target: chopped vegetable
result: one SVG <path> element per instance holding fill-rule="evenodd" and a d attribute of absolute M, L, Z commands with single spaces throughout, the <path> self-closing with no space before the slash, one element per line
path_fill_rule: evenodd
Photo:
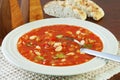
<path fill-rule="evenodd" d="M 33 43 L 32 42 L 28 42 L 27 44 L 26 42 L 26 46 L 30 47 L 30 45 L 31 47 Z"/>
<path fill-rule="evenodd" d="M 36 55 L 40 55 L 42 54 L 38 51 L 36 50 L 34 51 Z"/>
<path fill-rule="evenodd" d="M 58 51 L 62 51 L 62 46 L 59 46 L 55 48 L 55 51 L 60 52 Z"/>
<path fill-rule="evenodd" d="M 70 52 L 65 55 L 75 55 L 75 53 L 74 52 Z"/>
<path fill-rule="evenodd" d="M 60 39 L 64 36 L 60 34 L 61 35 L 56 35 L 56 38 Z"/>
<path fill-rule="evenodd" d="M 44 60 L 44 57 L 39 55 L 34 58 L 36 60 Z"/>
<path fill-rule="evenodd" d="M 76 32 L 77 35 L 81 33 L 81 31 L 79 30 L 77 31 Z"/>
<path fill-rule="evenodd" d="M 57 47 L 62 45 L 62 43 L 60 42 L 55 42 L 53 46 L 53 47 Z"/>
<path fill-rule="evenodd" d="M 86 48 L 92 48 L 92 44 L 84 44 L 83 47 Z"/>
<path fill-rule="evenodd" d="M 37 36 L 35 35 L 31 36 L 30 35 L 30 40 L 33 40 L 37 38 Z"/>
<path fill-rule="evenodd" d="M 72 32 L 70 31 L 68 31 L 65 33 L 72 34 Z"/>
<path fill-rule="evenodd" d="M 41 47 L 39 46 L 34 47 L 37 49 L 41 49 Z"/>
<path fill-rule="evenodd" d="M 57 59 L 62 59 L 66 57 L 63 53 L 58 53 L 52 58 Z"/>

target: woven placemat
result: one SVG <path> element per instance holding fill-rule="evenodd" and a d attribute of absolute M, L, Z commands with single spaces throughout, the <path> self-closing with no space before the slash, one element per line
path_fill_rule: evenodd
<path fill-rule="evenodd" d="M 105 80 L 109 79 L 112 75 L 117 74 L 119 71 L 120 73 L 120 63 L 112 61 L 108 61 L 104 67 L 103 65 L 103 67 L 93 71 L 86 73 L 73 76 L 57 76 L 45 75 L 31 72 L 27 71 L 26 71 L 15 66 L 7 61 L 3 55 L 3 54 L 0 49 L 0 80 Z M 119 41 L 119 46 L 118 55 L 120 55 L 120 43 Z"/>

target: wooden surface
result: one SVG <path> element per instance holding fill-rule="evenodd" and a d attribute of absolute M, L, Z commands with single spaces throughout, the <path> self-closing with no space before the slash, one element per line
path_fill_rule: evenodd
<path fill-rule="evenodd" d="M 18 26 L 22 25 L 23 23 L 24 25 L 23 17 L 18 3 L 18 0 L 9 0 L 10 5 L 11 19 L 11 23 L 12 21 L 11 26 L 12 24 L 11 28 L 14 29 Z M 4 0 L 4 1 L 5 1 L 6 0 Z"/>
<path fill-rule="evenodd" d="M 4 38 L 4 37 L 11 29 L 11 25 L 12 27 L 11 23 L 11 19 L 10 14 L 11 16 L 10 12 L 10 8 L 9 5 L 10 7 L 9 0 L 0 0 L 0 39 Z M 4 9 L 5 8 L 7 9 Z"/>
<path fill-rule="evenodd" d="M 104 9 L 105 13 L 105 16 L 99 21 L 94 21 L 93 19 L 89 18 L 87 20 L 91 21 L 103 26 L 109 30 L 115 35 L 118 40 L 120 40 L 120 8 L 119 6 L 120 0 L 92 0 L 94 1 L 100 6 Z M 0 38 L 2 38 L 6 35 L 1 35 L 5 32 L 9 32 L 9 26 L 7 29 L 1 26 L 1 22 L 0 22 Z M 1 12 L 0 10 L 0 18 L 1 18 L 0 21 L 1 21 L 2 18 L 1 17 L 2 17 L 1 14 L 5 16 L 5 15 L 9 15 L 9 14 L 5 12 L 10 12 L 8 10 L 6 11 L 7 10 L 3 11 L 5 10 L 3 8 Z M 5 20 L 3 21 L 2 22 L 3 24 L 4 22 L 4 25 L 8 24 L 10 21 L 9 22 L 10 18 L 8 17 L 3 19 Z M 27 17 L 26 19 L 28 20 L 29 19 L 26 15 L 28 14 L 29 17 L 29 14 L 26 12 L 26 14 L 25 11 L 30 11 L 28 10 L 25 10 L 27 9 L 29 8 L 27 8 L 24 10 L 22 9 L 23 10 L 22 13 L 25 13 L 25 15 L 24 17 Z M 41 0 L 41 2 L 42 6 L 49 1 L 51 0 Z M 53 16 L 49 16 L 45 14 L 44 13 L 44 18 L 48 18 Z M 21 1 L 26 1 L 28 0 L 18 0 Z M 8 1 L 6 0 L 0 0 L 1 1 Z M 25 6 L 25 2 L 24 2 L 24 6 Z M 5 13 L 7 14 L 3 14 L 3 12 Z M 8 9 L 10 8 L 5 8 Z M 8 4 L 7 2 L 6 4 Z M 28 5 L 27 3 L 26 5 Z M 0 8 L 1 10 L 1 6 Z"/>
<path fill-rule="evenodd" d="M 105 12 L 105 16 L 100 20 L 99 21 L 95 21 L 91 18 L 86 19 L 89 21 L 90 21 L 94 22 L 102 26 L 103 26 L 112 32 L 120 42 L 120 6 L 119 8 L 120 4 L 120 0 L 92 0 L 95 2 L 100 6 L 102 7 Z M 49 1 L 52 1 L 50 0 L 41 0 L 42 4 L 43 5 Z M 48 18 L 52 16 L 44 15 L 44 18 Z"/>
<path fill-rule="evenodd" d="M 41 4 L 40 0 L 30 0 L 30 12 L 29 10 L 30 14 L 29 19 L 30 22 L 33 21 L 41 19 L 43 19 L 43 13 Z"/>
<path fill-rule="evenodd" d="M 21 10 L 24 21 L 24 23 L 27 23 L 29 20 L 29 0 L 17 0 L 19 1 L 19 5 Z"/>
<path fill-rule="evenodd" d="M 13 29 L 17 27 L 18 26 L 22 25 L 24 23 L 21 11 L 17 0 L 0 0 L 0 38 L 4 38 L 5 35 Z"/>
<path fill-rule="evenodd" d="M 106 28 L 114 34 L 116 38 L 120 41 L 120 9 L 119 4 L 120 6 L 120 0 L 92 0 L 95 2 L 100 6 L 102 7 L 105 12 L 105 16 L 100 20 L 99 21 L 95 21 L 91 18 L 86 19 L 89 21 L 91 21 L 105 27 Z M 6 18 L 2 18 L 4 17 L 2 16 L 1 15 L 7 16 L 5 15 L 10 15 L 9 7 L 8 6 L 9 4 L 5 2 L 5 5 L 4 6 L 7 6 L 6 9 L 3 9 L 3 6 L 1 6 L 2 5 L 1 2 L 4 1 L 8 1 L 6 0 L 0 0 L 0 37 L 0 42 L 2 42 L 2 40 L 5 35 L 2 35 L 5 33 L 10 31 L 8 26 L 7 29 L 2 26 L 1 25 L 4 25 L 2 24 L 10 26 L 10 17 Z M 28 3 L 29 0 L 28 1 L 27 0 L 18 0 L 21 6 L 23 7 L 21 7 L 24 19 L 25 20 L 27 20 L 24 22 L 28 22 L 29 16 L 28 18 L 29 14 L 27 11 L 29 11 L 29 7 L 26 5 L 30 5 Z M 120 80 L 120 73 L 116 75 L 110 79 L 108 80 Z M 49 1 L 52 1 L 50 0 L 41 0 L 41 2 L 42 6 Z M 53 17 L 45 14 L 44 15 L 43 14 L 44 18 L 48 18 Z M 21 1 L 27 1 L 22 3 L 20 3 Z M 34 13 L 36 12 L 35 10 Z"/>

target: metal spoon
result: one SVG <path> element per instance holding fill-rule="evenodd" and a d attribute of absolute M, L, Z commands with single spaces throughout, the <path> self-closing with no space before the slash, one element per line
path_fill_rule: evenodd
<path fill-rule="evenodd" d="M 120 56 L 115 55 L 103 52 L 100 52 L 93 50 L 85 48 L 81 48 L 80 51 L 83 52 L 84 52 L 91 55 L 103 58 L 115 61 L 120 62 Z M 77 40 L 73 38 L 69 37 L 65 36 L 67 37 L 64 37 L 65 39 L 73 41 L 80 45 L 80 42 Z"/>

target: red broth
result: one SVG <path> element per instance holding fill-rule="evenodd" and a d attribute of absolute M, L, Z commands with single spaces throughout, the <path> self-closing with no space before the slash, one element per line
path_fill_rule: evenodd
<path fill-rule="evenodd" d="M 39 64 L 41 64 L 49 66 L 68 66 L 80 64 L 87 62 L 94 58 L 95 57 L 84 53 L 81 53 L 80 50 L 81 46 L 76 43 L 70 40 L 64 39 L 65 36 L 74 38 L 78 40 L 83 47 L 89 48 L 94 50 L 101 51 L 103 48 L 103 44 L 99 37 L 90 31 L 84 28 L 76 26 L 70 25 L 49 25 L 51 26 L 46 26 L 38 28 L 26 33 L 22 36 L 19 39 L 17 43 L 17 47 L 20 54 L 29 60 Z"/>

